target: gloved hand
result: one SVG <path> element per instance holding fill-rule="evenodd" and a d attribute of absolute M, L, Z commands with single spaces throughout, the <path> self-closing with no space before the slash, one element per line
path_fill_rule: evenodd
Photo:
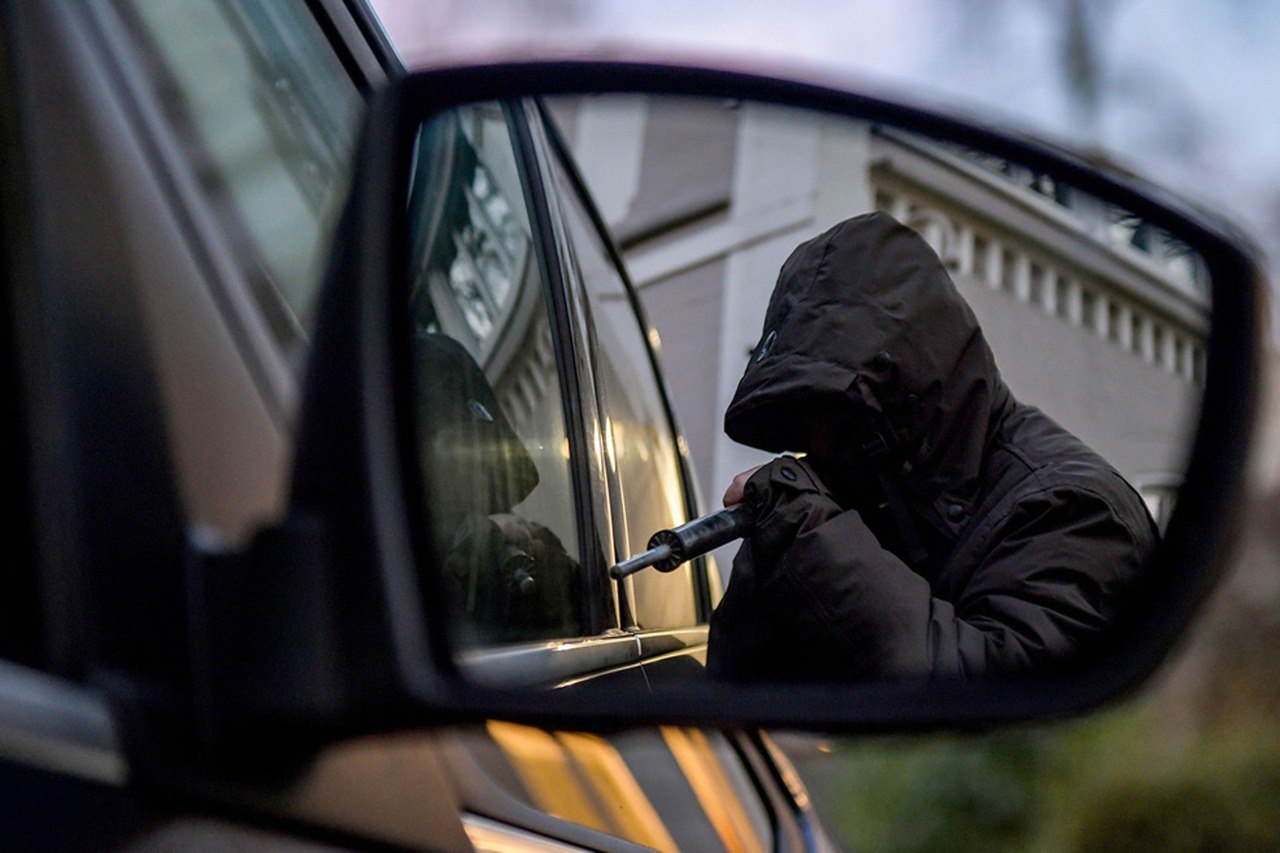
<path fill-rule="evenodd" d="M 534 639 L 546 636 L 566 636 L 580 630 L 577 605 L 581 597 L 581 571 L 554 533 L 543 525 L 510 513 L 498 513 L 488 516 L 472 514 L 456 530 L 445 560 L 445 574 L 452 582 L 463 619 L 459 627 L 465 643 Z"/>
<path fill-rule="evenodd" d="M 785 576 L 778 573 L 779 565 L 798 536 L 842 512 L 809 464 L 792 456 L 781 456 L 756 470 L 740 485 L 742 501 L 757 508 L 756 525 L 739 550 L 725 594 L 711 618 L 707 664 L 708 674 L 718 679 L 791 678 L 801 663 L 792 658 L 787 650 L 793 648 L 794 627 L 802 617 L 802 608 Z M 726 498 L 736 498 L 740 480 L 736 480 Z"/>
<path fill-rule="evenodd" d="M 747 481 L 743 488 L 745 502 L 757 507 L 757 523 L 747 542 L 760 581 L 771 574 L 778 561 L 798 535 L 840 513 L 841 509 L 812 468 L 804 460 L 790 456 L 781 456 L 758 469 Z"/>

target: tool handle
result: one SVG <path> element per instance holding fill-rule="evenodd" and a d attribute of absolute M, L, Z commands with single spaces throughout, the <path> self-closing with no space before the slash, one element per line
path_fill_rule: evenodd
<path fill-rule="evenodd" d="M 748 534 L 755 523 L 755 508 L 745 503 L 739 503 L 671 529 L 660 530 L 650 538 L 647 551 L 614 565 L 610 570 L 610 577 L 620 579 L 650 566 L 662 572 L 670 572 L 685 562 Z"/>

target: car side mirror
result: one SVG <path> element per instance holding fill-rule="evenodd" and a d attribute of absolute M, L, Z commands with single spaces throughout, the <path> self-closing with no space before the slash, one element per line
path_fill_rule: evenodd
<path fill-rule="evenodd" d="M 299 425 L 290 514 L 227 572 L 200 571 L 194 599 L 211 744 L 268 728 L 306 741 L 339 733 L 497 717 L 584 728 L 663 723 L 856 730 L 979 726 L 1079 712 L 1129 690 L 1158 667 L 1216 581 L 1237 515 L 1255 401 L 1261 276 L 1254 249 L 1228 224 L 1126 174 L 1005 130 L 827 85 L 703 68 L 582 61 L 457 68 L 411 74 L 376 95 L 368 116 L 321 303 Z M 664 587 L 655 568 L 609 572 L 697 513 L 692 457 L 720 466 L 717 492 L 737 470 L 768 459 L 718 435 L 724 408 L 733 438 L 766 452 L 801 451 L 752 480 L 759 528 L 803 503 L 803 515 L 776 540 L 753 540 L 750 567 L 721 572 L 694 546 Z M 656 391 L 648 409 L 636 389 L 654 375 L 653 328 L 675 313 L 680 274 L 720 264 L 718 313 L 740 324 L 698 323 L 718 346 L 666 347 L 666 370 L 687 374 L 699 352 L 725 352 L 734 381 Z M 806 557 L 803 578 L 785 556 L 798 534 L 829 522 L 849 529 Z M 690 601 L 683 625 L 643 610 L 646 599 L 682 584 Z M 735 622 L 719 637 L 706 626 L 727 582 Z M 816 351 L 836 369 L 794 372 L 781 358 Z M 728 670 L 703 670 L 719 643 L 742 650 Z M 902 581 L 887 588 L 854 573 L 891 565 Z M 668 395 L 704 443 L 673 431 Z M 649 513 L 633 482 L 652 487 L 659 510 Z M 629 336 L 642 343 L 612 352 L 603 341 Z M 844 645 L 875 650 L 851 665 Z M 643 290 L 620 277 L 624 254 Z M 771 658 L 771 668 L 751 671 L 750 656 Z M 826 565 L 848 572 L 827 586 Z M 896 645 L 870 635 L 902 630 Z"/>

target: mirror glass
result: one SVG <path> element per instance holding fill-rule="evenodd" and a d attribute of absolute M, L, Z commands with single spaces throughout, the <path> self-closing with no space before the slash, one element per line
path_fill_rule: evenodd
<path fill-rule="evenodd" d="M 664 681 L 1012 677 L 1085 665 L 1114 618 L 1150 579 L 1144 569 L 1176 498 L 1203 385 L 1210 289 L 1204 262 L 1175 236 L 1042 170 L 949 142 L 845 117 L 735 100 L 597 95 L 466 106 L 435 117 L 418 130 L 407 192 L 419 462 L 435 553 L 423 562 L 443 573 L 457 658 L 465 676 L 492 687 L 660 690 Z M 727 489 L 751 531 L 672 567 L 662 563 L 615 578 L 610 568 L 646 550 L 654 533 L 719 509 Z"/>

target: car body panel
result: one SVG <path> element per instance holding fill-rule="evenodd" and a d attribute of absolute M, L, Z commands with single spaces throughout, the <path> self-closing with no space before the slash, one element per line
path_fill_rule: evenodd
<path fill-rule="evenodd" d="M 235 34 L 308 17 L 312 43 L 332 51 L 325 74 L 340 69 L 360 99 L 399 67 L 362 3 L 323 2 L 271 7 L 265 19 L 242 18 L 254 9 L 203 4 L 172 53 L 154 43 L 171 18 L 155 3 L 55 3 L 10 5 L 4 19 L 7 98 L 17 104 L 27 202 L 20 232 L 6 219 L 6 257 L 29 276 L 18 310 L 31 420 L 35 547 L 48 574 L 31 606 L 42 613 L 44 646 L 18 664 L 0 664 L 0 785 L 12 793 L 4 819 L 12 834 L 74 844 L 148 838 L 156 842 L 387 843 L 455 850 L 505 831 L 602 849 L 645 846 L 742 849 L 803 846 L 794 799 L 769 778 L 774 766 L 760 746 L 746 736 L 649 728 L 607 738 L 502 725 L 353 740 L 326 749 L 288 781 L 176 776 L 169 756 L 157 753 L 143 710 L 156 695 L 179 705 L 188 674 L 181 571 L 189 547 L 214 553 L 238 545 L 284 509 L 307 320 L 266 304 L 277 284 L 260 235 L 247 234 L 234 177 L 224 173 L 237 151 L 209 152 L 205 136 L 233 113 L 190 101 L 200 71 L 201 20 Z M 645 684 L 653 660 L 693 654 L 705 643 L 705 626 L 635 635 L 610 590 L 601 639 L 543 653 L 560 681 L 606 676 Z M 269 80 L 299 44 L 282 40 L 249 60 Z M 610 462 L 599 456 L 584 491 L 610 501 Z M 610 558 L 625 552 L 611 523 L 593 527 Z M 290 111 L 308 106 L 304 91 L 282 101 L 258 100 L 256 109 Z M 586 394 L 582 435 L 600 435 Z M 322 109 L 296 124 L 323 133 Z M 317 222 L 315 244 L 325 242 L 332 220 Z M 706 617 L 708 593 L 685 607 Z M 590 351 L 576 342 L 575 359 L 585 372 Z M 531 156 L 551 156 L 541 140 Z"/>

